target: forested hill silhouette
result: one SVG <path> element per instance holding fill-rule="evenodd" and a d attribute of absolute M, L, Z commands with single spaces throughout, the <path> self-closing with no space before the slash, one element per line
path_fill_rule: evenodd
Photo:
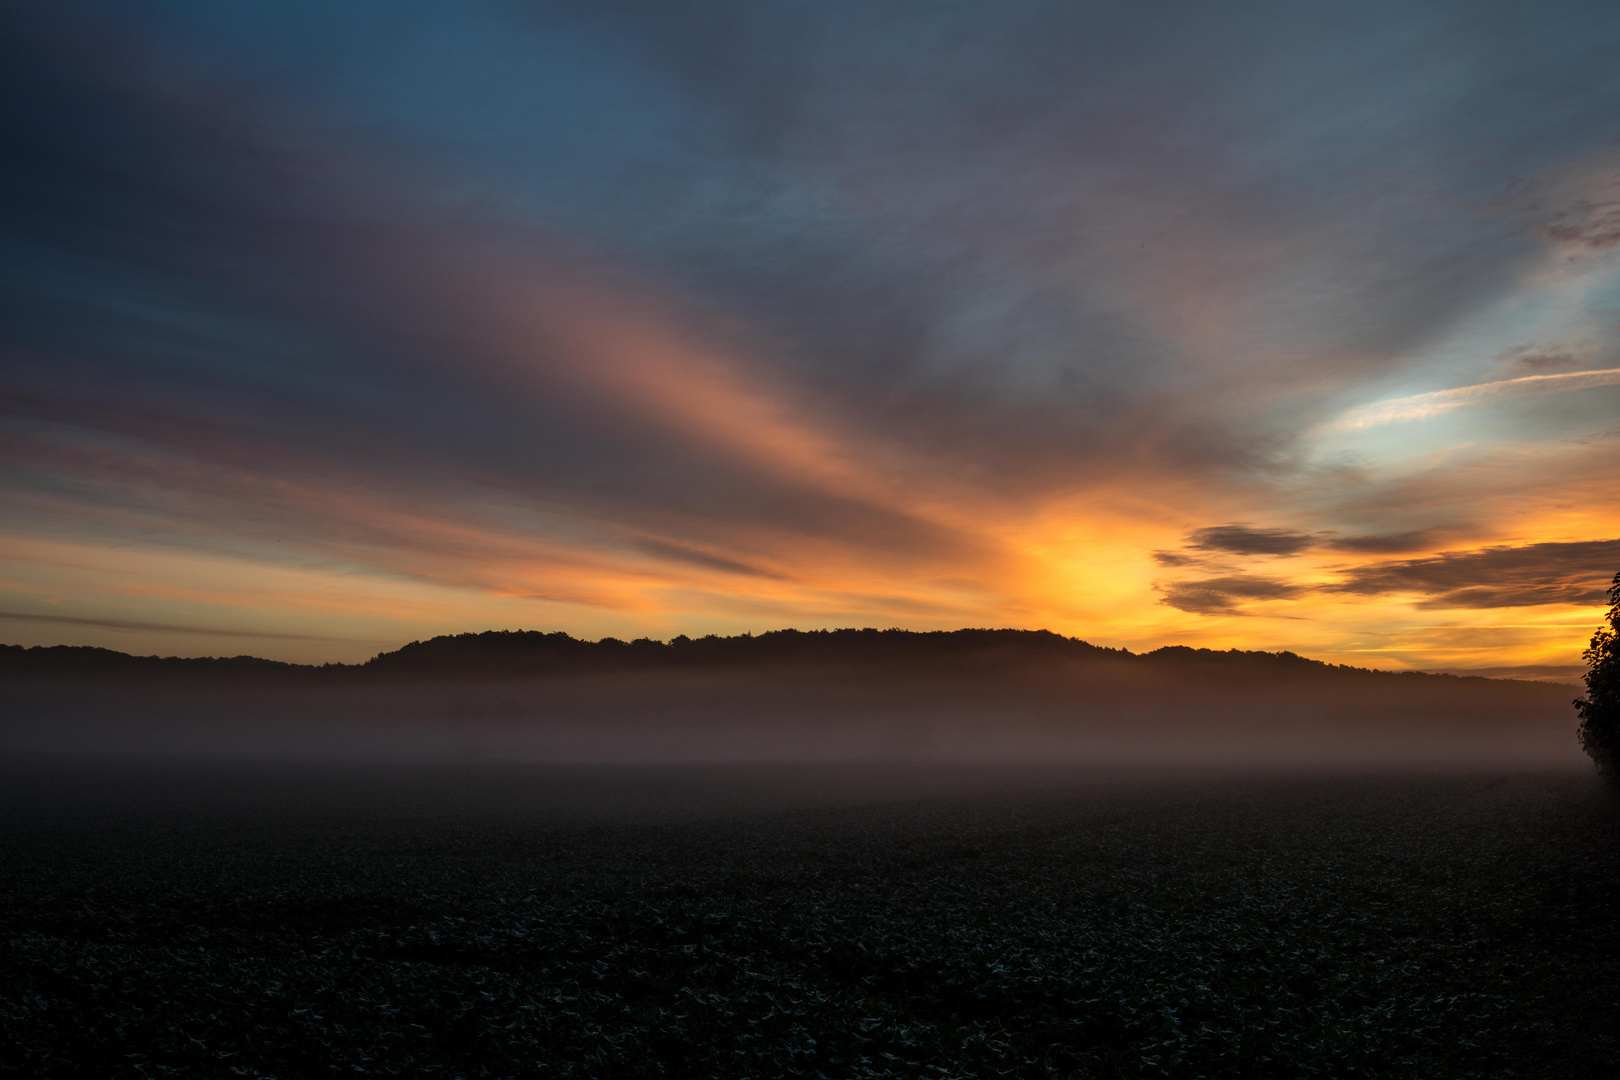
<path fill-rule="evenodd" d="M 137 657 L 98 648 L 0 646 L 0 752 L 451 757 L 607 762 L 776 761 L 929 757 L 965 761 L 1310 762 L 1397 761 L 1523 767 L 1529 762 L 1581 764 L 1568 703 L 1575 688 L 1547 683 L 1370 670 L 1324 663 L 1292 654 L 1169 647 L 1138 654 L 1044 631 L 970 630 L 939 632 L 846 629 L 695 638 L 584 641 L 563 633 L 497 631 L 433 637 L 352 665 L 292 665 L 245 657 L 203 659 Z"/>
<path fill-rule="evenodd" d="M 644 638 L 627 642 L 609 637 L 596 642 L 578 640 L 564 633 L 501 631 L 444 636 L 409 644 L 396 651 L 379 655 L 363 666 L 369 671 L 406 673 L 497 672 L 503 674 L 678 668 L 717 668 L 831 664 L 879 668 L 990 667 L 1031 662 L 1070 662 L 1131 655 L 1046 631 L 969 629 L 933 632 L 865 629 L 802 631 L 787 629 L 753 635 L 688 637 L 682 634 L 666 642 Z"/>
<path fill-rule="evenodd" d="M 868 674 L 967 676 L 1030 668 L 1072 670 L 1098 666 L 1159 671 L 1180 681 L 1299 681 L 1388 679 L 1484 682 L 1480 677 L 1379 670 L 1326 663 L 1287 652 L 1220 650 L 1171 646 L 1143 653 L 1104 647 L 1044 630 L 980 629 L 922 632 L 893 629 L 847 629 L 804 631 L 788 629 L 749 635 L 623 640 L 610 637 L 590 642 L 565 633 L 516 630 L 445 635 L 413 642 L 360 664 L 300 665 L 245 656 L 210 658 L 138 656 L 95 647 L 0 645 L 0 675 L 18 677 L 119 678 L 149 676 L 209 681 L 237 678 L 301 681 L 307 677 L 345 681 L 512 678 L 661 670 L 785 668 L 827 666 L 859 669 Z"/>
<path fill-rule="evenodd" d="M 187 658 L 179 657 L 140 656 L 92 646 L 34 646 L 0 645 L 0 676 L 18 676 L 107 677 L 157 675 L 217 678 L 248 674 L 285 674 L 304 671 L 316 671 L 342 665 L 308 666 L 248 656 Z"/>

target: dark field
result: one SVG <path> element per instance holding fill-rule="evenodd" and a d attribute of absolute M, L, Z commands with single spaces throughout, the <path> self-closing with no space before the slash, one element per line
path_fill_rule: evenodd
<path fill-rule="evenodd" d="M 1620 1064 L 1620 812 L 1584 774 L 1198 778 L 865 767 L 736 768 L 436 767 L 406 768 L 92 767 L 15 761 L 4 771 L 0 978 L 0 1072 L 21 1076 L 531 1076 L 1616 1077 Z"/>

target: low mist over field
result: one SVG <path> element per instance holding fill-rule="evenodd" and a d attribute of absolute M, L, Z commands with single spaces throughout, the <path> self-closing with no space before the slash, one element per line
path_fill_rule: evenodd
<path fill-rule="evenodd" d="M 777 762 L 863 759 L 1259 766 L 1322 764 L 1581 766 L 1568 685 L 1356 669 L 1280 654 L 1171 648 L 1138 655 L 1041 632 L 982 631 L 924 634 L 852 630 L 700 639 L 582 642 L 562 634 L 496 633 L 432 639 L 357 665 L 299 666 L 245 658 L 201 660 L 138 658 L 103 650 L 7 648 L 0 656 L 5 708 L 0 747 L 17 751 L 304 757 L 499 759 L 575 762 Z"/>

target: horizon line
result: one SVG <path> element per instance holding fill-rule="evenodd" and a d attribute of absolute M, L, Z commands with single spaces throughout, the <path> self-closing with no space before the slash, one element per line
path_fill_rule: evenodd
<path fill-rule="evenodd" d="M 849 627 L 806 629 L 791 627 L 726 635 L 712 633 L 695 637 L 680 633 L 668 639 L 645 637 L 626 640 L 609 634 L 597 639 L 577 637 L 563 630 L 533 630 L 520 627 L 446 633 L 409 641 L 359 662 L 330 661 L 314 662 L 280 661 L 248 654 L 189 656 L 130 653 L 95 645 L 16 645 L 0 641 L 0 648 L 27 651 L 55 649 L 88 649 L 142 660 L 210 661 L 251 660 L 280 667 L 313 669 L 330 668 L 362 668 L 383 657 L 396 654 L 407 648 L 439 640 L 500 634 L 533 634 L 550 637 L 558 635 L 584 645 L 620 644 L 629 647 L 641 644 L 674 647 L 679 642 L 750 640 L 776 634 L 825 634 L 850 633 L 901 634 L 921 636 L 977 632 L 1045 635 L 1101 651 L 1136 658 L 1174 649 L 1213 654 L 1292 657 L 1334 668 L 1392 674 L 1447 675 L 1462 678 L 1482 678 L 1502 681 L 1556 683 L 1578 685 L 1583 668 L 1579 665 L 1531 664 L 1433 668 L 1378 668 L 1321 660 L 1290 649 L 1268 650 L 1243 649 L 1233 646 L 1224 649 L 1180 644 L 1162 645 L 1137 652 L 1125 647 L 1098 645 L 1086 639 L 1044 628 L 992 627 L 962 627 L 951 630 L 913 630 L 900 627 Z M 311 640 L 358 640 L 310 636 Z M 246 632 L 236 632 L 230 636 L 256 636 Z M 62 618 L 63 622 L 94 622 Z M 278 637 L 295 635 L 265 634 L 259 636 Z"/>

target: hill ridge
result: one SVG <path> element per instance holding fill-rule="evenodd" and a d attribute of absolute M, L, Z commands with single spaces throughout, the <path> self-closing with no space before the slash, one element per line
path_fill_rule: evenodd
<path fill-rule="evenodd" d="M 1057 665 L 1104 662 L 1198 670 L 1204 674 L 1432 679 L 1504 682 L 1526 682 L 1485 676 L 1366 668 L 1312 659 L 1285 649 L 1277 652 L 1170 645 L 1139 653 L 1095 644 L 1046 630 L 968 628 L 946 631 L 858 628 L 800 630 L 792 628 L 727 636 L 621 639 L 609 636 L 593 641 L 560 631 L 492 630 L 443 635 L 411 642 L 358 663 L 299 664 L 243 655 L 228 657 L 141 656 L 94 646 L 40 646 L 0 645 L 0 675 L 281 675 L 446 677 L 467 676 L 536 676 L 691 668 L 748 668 L 774 666 L 847 665 L 869 669 L 966 671 L 1040 664 Z"/>

